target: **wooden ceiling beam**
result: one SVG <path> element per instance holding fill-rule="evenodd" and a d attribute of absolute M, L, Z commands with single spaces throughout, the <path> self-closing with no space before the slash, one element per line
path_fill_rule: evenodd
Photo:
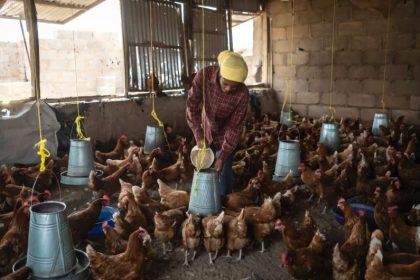
<path fill-rule="evenodd" d="M 43 5 L 48 6 L 60 8 L 75 9 L 75 10 L 84 11 L 86 10 L 86 6 L 80 5 L 71 4 L 55 2 L 44 0 L 35 0 L 35 4 Z M 22 0 L 6 0 L 4 1 L 23 2 L 23 0 Z M 0 0 L 0 4 L 1 2 L 3 0 Z M 1 8 L 1 3 L 0 6 Z"/>

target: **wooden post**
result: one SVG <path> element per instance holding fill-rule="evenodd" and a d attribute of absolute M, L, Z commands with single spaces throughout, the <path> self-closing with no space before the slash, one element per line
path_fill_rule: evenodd
<path fill-rule="evenodd" d="M 40 98 L 40 82 L 39 45 L 37 23 L 37 17 L 36 13 L 35 0 L 24 0 L 24 6 L 25 16 L 27 27 L 29 34 L 30 56 L 31 81 L 32 87 L 32 92 L 33 96 Z"/>
<path fill-rule="evenodd" d="M 126 97 L 128 97 L 129 87 L 129 69 L 128 71 L 129 63 L 129 57 L 127 33 L 126 32 L 127 26 L 127 22 L 130 23 L 129 19 L 128 21 L 128 15 L 124 12 L 127 10 L 126 7 L 129 4 L 125 1 L 121 0 L 120 3 L 120 10 L 122 26 L 123 51 L 124 77 L 124 92 Z"/>
<path fill-rule="evenodd" d="M 232 23 L 232 12 L 230 2 L 230 0 L 227 0 L 226 3 L 227 15 L 228 25 L 228 29 L 229 45 L 228 47 L 230 51 L 233 51 L 233 40 Z"/>

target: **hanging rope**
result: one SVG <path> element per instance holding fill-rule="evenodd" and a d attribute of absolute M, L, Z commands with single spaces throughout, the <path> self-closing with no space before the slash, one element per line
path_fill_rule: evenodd
<path fill-rule="evenodd" d="M 72 33 L 73 45 L 73 56 L 74 60 L 75 78 L 75 84 L 76 98 L 77 114 L 76 118 L 74 122 L 76 125 L 76 131 L 77 137 L 81 140 L 89 139 L 84 135 L 83 130 L 82 122 L 85 118 L 86 117 L 80 115 L 80 105 L 78 90 L 78 80 L 77 67 L 76 50 L 75 37 L 75 33 L 74 29 Z M 74 9 L 72 9 L 72 17 L 75 14 Z M 72 3 L 73 5 L 73 0 Z"/>
<path fill-rule="evenodd" d="M 167 145 L 169 150 L 171 150 L 170 147 L 166 132 L 164 128 L 164 124 L 163 123 L 159 118 L 156 112 L 155 107 L 155 100 L 156 94 L 154 86 L 155 86 L 154 77 L 154 55 L 153 34 L 153 23 L 152 4 L 153 0 L 149 0 L 149 21 L 150 43 L 150 57 L 151 61 L 150 62 L 151 70 L 152 70 L 150 74 L 151 76 L 151 80 L 152 84 L 150 93 L 152 98 L 152 107 L 151 116 L 155 119 L 158 124 L 158 126 L 162 128 L 162 131 Z M 147 80 L 146 82 L 146 87 L 147 85 Z"/>
<path fill-rule="evenodd" d="M 295 19 L 294 0 L 292 2 L 292 16 L 291 35 L 291 39 L 289 55 L 288 67 L 288 71 L 289 71 L 287 79 L 285 81 L 285 95 L 282 106 L 281 112 L 283 113 L 285 108 L 288 101 L 289 99 L 289 112 L 291 112 L 291 108 L 292 100 L 291 101 L 292 93 L 292 89 L 291 80 L 293 65 L 294 43 L 294 21 Z M 292 117 L 290 113 L 289 116 L 288 121 L 292 121 Z"/>
<path fill-rule="evenodd" d="M 330 87 L 329 102 L 330 120 L 333 121 L 335 117 L 336 110 L 333 106 L 333 88 L 334 84 L 333 80 L 334 76 L 334 58 L 335 38 L 335 29 L 336 9 L 336 0 L 333 0 L 333 12 L 332 29 L 331 50 L 331 60 L 330 81 Z"/>
<path fill-rule="evenodd" d="M 381 102 L 382 108 L 382 112 L 385 112 L 386 103 L 385 102 L 385 87 L 387 68 L 388 51 L 389 33 L 390 24 L 391 4 L 391 0 L 388 0 L 388 15 L 386 31 L 385 51 L 384 52 L 384 67 L 383 76 L 382 89 Z"/>
<path fill-rule="evenodd" d="M 205 118 L 204 120 L 206 114 L 205 105 L 206 100 L 205 95 L 205 72 L 204 68 L 205 64 L 205 19 L 204 0 L 202 0 L 201 3 L 202 19 L 201 23 L 202 23 L 201 29 L 202 33 L 202 60 L 203 72 L 202 77 L 203 75 L 202 84 L 202 113 L 203 133 L 204 137 L 202 145 L 202 147 L 199 151 L 197 157 L 197 164 L 196 168 L 198 172 L 203 168 L 206 151 L 207 147 L 206 140 L 206 123 Z"/>

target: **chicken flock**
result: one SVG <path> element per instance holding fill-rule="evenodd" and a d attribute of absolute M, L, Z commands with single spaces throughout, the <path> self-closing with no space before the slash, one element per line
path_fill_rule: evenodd
<path fill-rule="evenodd" d="M 339 150 L 329 154 L 325 145 L 318 143 L 322 123 L 330 120 L 326 116 L 319 119 L 304 118 L 294 111 L 295 125 L 289 128 L 273 120 L 279 117 L 267 114 L 260 119 L 251 118 L 247 121 L 234 157 L 235 192 L 222 198 L 223 211 L 213 216 L 201 217 L 188 213 L 189 195 L 184 186 L 192 180 L 194 169 L 189 156 L 193 142 L 174 133 L 171 127 L 166 127 L 168 143 L 165 147 L 155 149 L 148 155 L 144 154 L 143 141 L 136 143 L 123 134 L 111 152 L 95 151 L 95 167 L 105 173 L 100 178 L 93 170 L 89 177 L 88 188 L 95 198 L 86 209 L 69 215 L 69 223 L 75 247 L 85 248 L 90 260 L 93 279 L 135 279 L 146 275 L 152 262 L 156 260 L 158 243 L 164 254 L 171 254 L 173 241 L 181 238 L 184 251 L 184 266 L 194 265 L 194 259 L 204 249 L 208 256 L 209 265 L 213 265 L 224 248 L 228 257 L 235 254 L 238 261 L 245 257 L 244 250 L 258 247 L 262 254 L 266 249 L 269 235 L 281 236 L 286 249 L 279 253 L 279 263 L 296 279 L 420 279 L 420 164 L 415 162 L 414 152 L 417 144 L 416 127 L 404 122 L 404 116 L 392 121 L 389 128 L 381 127 L 381 136 L 373 137 L 371 130 L 358 120 L 342 119 L 338 121 L 341 143 Z M 9 168 L 3 164 L 0 168 L 0 271 L 1 279 L 27 279 L 30 270 L 25 267 L 11 274 L 12 265 L 25 254 L 28 246 L 29 206 L 52 198 L 54 175 L 66 169 L 68 160 L 66 156 L 62 158 L 48 158 L 45 172 L 38 174 L 39 166 L 26 166 L 18 164 Z M 326 233 L 322 233 L 310 211 L 306 210 L 299 227 L 292 215 L 299 201 L 304 199 L 323 206 L 323 213 L 335 207 L 341 210 L 344 218 L 343 241 L 332 245 Z M 299 185 L 295 183 L 292 171 L 278 183 L 271 178 L 276 163 L 279 140 L 291 140 L 300 139 L 301 157 Z M 95 224 L 103 206 L 113 201 L 119 210 L 113 217 L 115 227 L 103 222 L 104 248 L 99 251 L 88 239 L 88 232 Z M 378 228 L 372 232 L 368 223 L 369 217 L 365 211 L 355 211 L 350 205 L 353 198 L 374 207 L 373 218 Z"/>

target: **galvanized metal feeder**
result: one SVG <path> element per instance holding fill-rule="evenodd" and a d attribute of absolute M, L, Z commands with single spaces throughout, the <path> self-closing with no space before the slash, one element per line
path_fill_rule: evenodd
<path fill-rule="evenodd" d="M 92 170 L 96 171 L 98 176 L 104 173 L 94 168 L 92 151 L 90 139 L 71 139 L 70 142 L 69 160 L 68 169 L 61 173 L 61 178 L 60 183 L 67 185 L 87 185 L 89 181 L 89 175 Z"/>
<path fill-rule="evenodd" d="M 56 201 L 49 201 L 35 205 L 30 208 L 30 219 L 27 256 L 14 264 L 13 269 L 15 271 L 21 267 L 26 266 L 30 268 L 32 272 L 32 279 L 77 279 L 83 280 L 89 278 L 89 259 L 85 253 L 74 249 L 70 230 L 66 213 L 65 214 L 66 206 L 64 203 Z"/>
<path fill-rule="evenodd" d="M 195 171 L 194 173 L 191 190 L 190 196 L 189 207 L 188 211 L 195 215 L 205 216 L 215 214 L 220 212 L 221 208 L 220 189 L 219 184 L 219 180 L 218 175 L 215 169 L 204 169 L 206 170 Z"/>
<path fill-rule="evenodd" d="M 165 142 L 163 128 L 159 126 L 147 126 L 146 129 L 145 141 L 144 146 L 144 153 L 146 154 L 150 154 L 154 149 L 159 147 L 163 147 Z"/>
<path fill-rule="evenodd" d="M 389 122 L 388 115 L 385 113 L 375 113 L 374 116 L 374 118 L 372 126 L 372 132 L 374 136 L 380 136 L 381 134 L 380 126 L 387 128 L 389 127 Z"/>
<path fill-rule="evenodd" d="M 290 171 L 292 171 L 295 182 L 299 182 L 300 178 L 300 173 L 299 166 L 301 161 L 300 156 L 300 145 L 299 141 L 295 140 L 287 140 L 283 141 L 280 141 L 278 151 L 275 170 L 274 172 L 273 179 L 275 181 L 280 181 L 284 179 L 288 175 Z"/>
<path fill-rule="evenodd" d="M 328 153 L 332 153 L 338 150 L 340 145 L 340 141 L 339 134 L 338 125 L 334 123 L 323 123 L 322 125 L 320 137 L 319 142 L 324 144 L 328 152 Z"/>

